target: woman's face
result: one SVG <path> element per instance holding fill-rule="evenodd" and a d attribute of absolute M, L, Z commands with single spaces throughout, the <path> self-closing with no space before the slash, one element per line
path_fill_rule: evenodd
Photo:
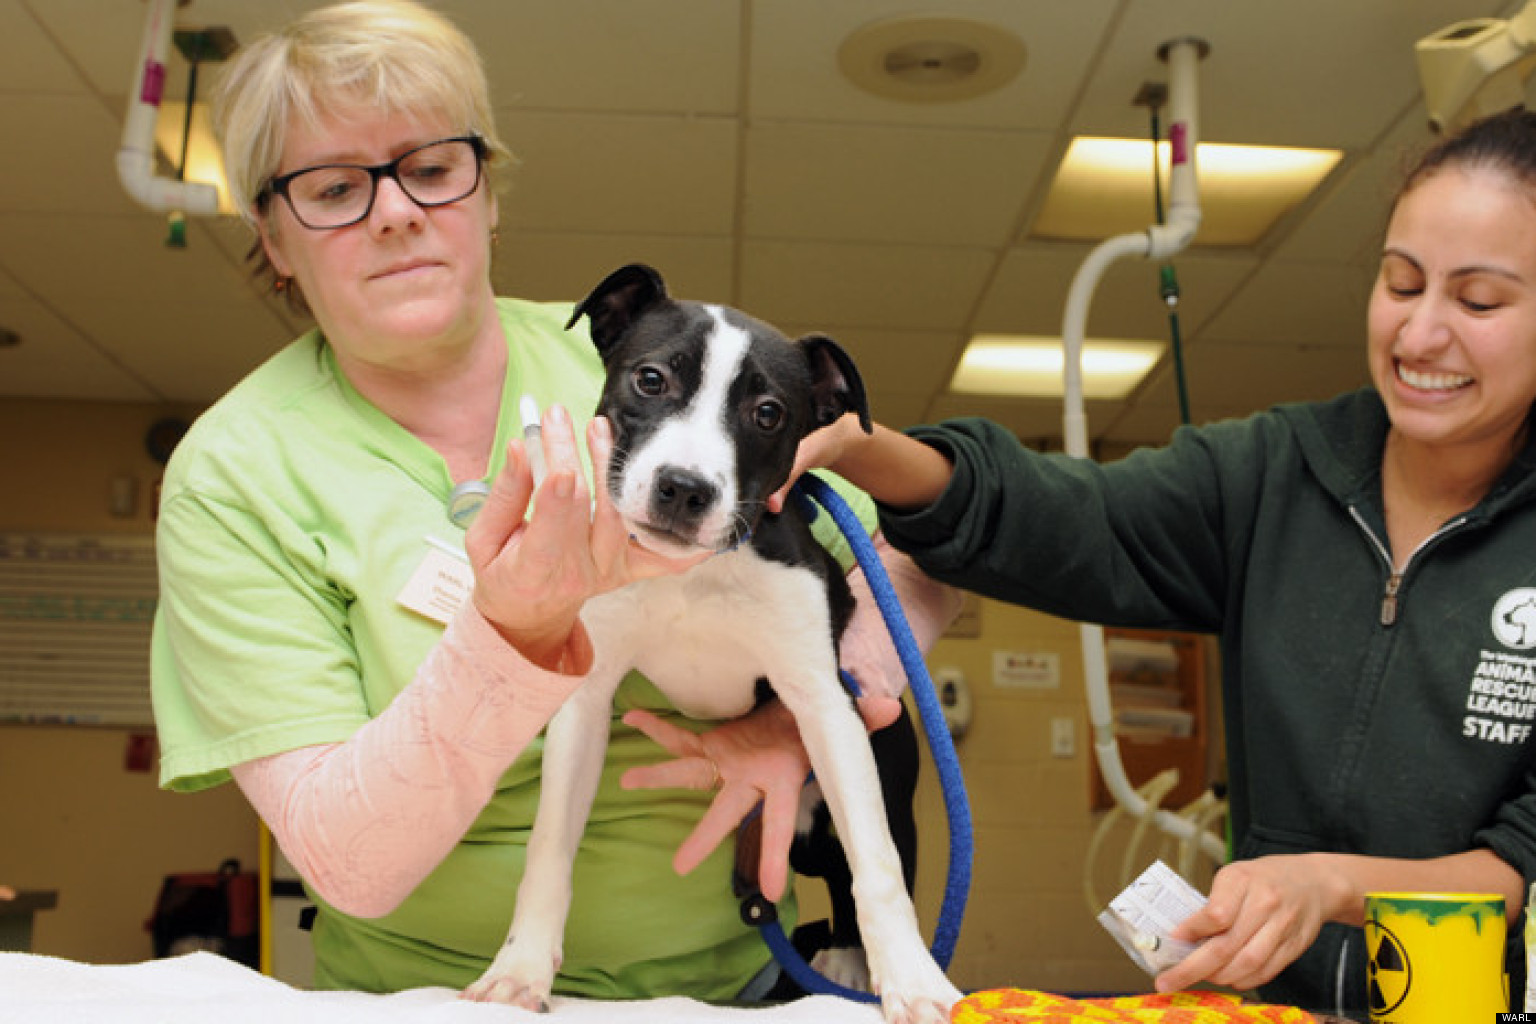
<path fill-rule="evenodd" d="M 299 223 L 285 200 L 275 196 L 260 224 L 262 243 L 278 273 L 295 279 L 322 330 L 344 364 L 365 364 L 382 370 L 429 370 L 464 352 L 495 308 L 489 279 L 490 237 L 498 213 L 483 174 L 477 189 L 463 200 L 425 210 L 404 194 L 395 180 L 381 176 L 370 213 L 360 222 L 341 228 L 314 231 Z M 402 116 L 378 117 L 360 113 L 353 117 L 326 115 L 313 127 L 296 119 L 289 127 L 279 174 L 330 163 L 383 164 L 416 147 L 462 133 L 462 128 L 440 119 Z"/>
<path fill-rule="evenodd" d="M 1436 446 L 1513 446 L 1518 440 L 1536 394 L 1536 204 L 1531 193 L 1503 171 L 1449 167 L 1436 172 L 1401 197 L 1389 223 L 1380 271 L 1370 301 L 1368 323 L 1370 368 L 1373 380 L 1385 402 L 1394 430 L 1403 440 Z"/>

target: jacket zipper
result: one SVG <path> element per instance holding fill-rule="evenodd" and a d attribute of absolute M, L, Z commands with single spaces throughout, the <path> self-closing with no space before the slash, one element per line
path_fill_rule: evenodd
<path fill-rule="evenodd" d="M 1390 552 L 1369 526 L 1354 505 L 1349 505 L 1349 511 L 1351 516 L 1382 558 L 1389 571 L 1379 615 L 1379 623 L 1384 627 L 1391 627 L 1397 620 L 1401 598 L 1400 593 L 1404 578 L 1410 566 L 1419 553 L 1444 535 L 1462 526 L 1466 521 L 1466 516 L 1459 516 L 1443 525 L 1416 547 L 1404 562 L 1401 571 L 1394 569 Z"/>

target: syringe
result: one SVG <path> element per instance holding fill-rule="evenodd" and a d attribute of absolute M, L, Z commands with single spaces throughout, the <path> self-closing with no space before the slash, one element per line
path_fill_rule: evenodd
<path fill-rule="evenodd" d="M 535 487 L 539 486 L 543 481 L 547 473 L 542 443 L 542 433 L 539 406 L 533 396 L 525 394 L 520 399 L 519 406 L 526 452 L 528 457 Z"/>
<path fill-rule="evenodd" d="M 519 403 L 525 445 L 535 486 L 541 484 L 547 473 L 542 444 L 542 434 L 538 404 L 531 395 L 523 395 Z M 452 489 L 447 508 L 449 520 L 462 529 L 467 529 L 490 494 L 491 487 L 483 480 L 472 479 L 461 482 Z"/>

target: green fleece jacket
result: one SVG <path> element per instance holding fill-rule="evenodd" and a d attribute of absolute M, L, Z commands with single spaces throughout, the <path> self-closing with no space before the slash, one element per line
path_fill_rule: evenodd
<path fill-rule="evenodd" d="M 1379 467 L 1388 422 L 1378 395 L 1367 389 L 1323 403 L 1283 406 L 1242 420 L 1180 429 L 1165 448 L 1140 450 L 1112 464 L 1030 452 L 996 424 L 968 419 L 911 431 L 954 460 L 954 480 L 935 504 L 913 515 L 882 509 L 883 532 L 935 578 L 1067 618 L 1117 625 L 1219 634 L 1235 856 L 1327 851 L 1399 858 L 1429 858 L 1485 846 L 1536 882 L 1536 791 L 1531 742 L 1536 696 L 1536 444 L 1526 448 L 1481 504 L 1438 530 L 1394 575 L 1384 525 Z M 1330 924 L 1308 952 L 1262 992 L 1266 998 L 1318 1009 L 1364 1009 L 1367 956 L 1360 931 Z M 1519 926 L 1511 929 L 1511 992 L 1524 991 Z"/>

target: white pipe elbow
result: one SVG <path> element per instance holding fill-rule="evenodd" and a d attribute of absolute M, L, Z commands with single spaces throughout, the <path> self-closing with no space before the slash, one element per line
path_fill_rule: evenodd
<path fill-rule="evenodd" d="M 1140 818 L 1148 813 L 1149 807 L 1146 801 L 1130 782 L 1120 757 L 1118 743 L 1111 729 L 1101 729 L 1096 727 L 1094 748 L 1106 789 L 1118 807 L 1130 816 Z"/>
<path fill-rule="evenodd" d="M 217 187 L 207 183 L 187 181 L 157 176 L 154 172 L 154 159 L 151 153 L 126 145 L 118 150 L 116 162 L 119 180 L 128 195 L 147 209 L 158 212 L 180 211 L 189 215 L 213 215 L 219 212 L 219 199 Z"/>
<path fill-rule="evenodd" d="M 154 212 L 179 211 L 186 214 L 210 215 L 218 213 L 218 191 L 215 185 L 156 176 L 155 170 L 155 126 L 160 109 L 165 63 L 172 44 L 175 0 L 151 0 L 147 13 L 136 72 L 129 95 L 120 147 L 116 159 L 119 180 L 131 198 Z"/>
<path fill-rule="evenodd" d="M 1170 207 L 1165 223 L 1152 226 L 1147 231 L 1150 241 L 1148 259 L 1166 259 L 1175 255 L 1191 244 L 1198 231 L 1201 221 L 1201 212 L 1198 204 L 1176 204 Z"/>

